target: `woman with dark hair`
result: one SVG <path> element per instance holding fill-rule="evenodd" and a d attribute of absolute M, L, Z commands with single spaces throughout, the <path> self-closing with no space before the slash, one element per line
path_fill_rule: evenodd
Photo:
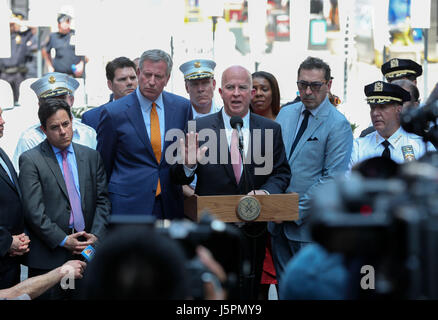
<path fill-rule="evenodd" d="M 267 118 L 268 118 L 274 121 L 280 110 L 280 93 L 278 83 L 275 77 L 270 73 L 263 71 L 259 71 L 252 74 L 253 88 L 256 92 L 251 102 L 250 108 L 252 112 Z M 268 233 L 262 275 L 260 287 L 259 298 L 261 300 L 268 300 L 269 294 L 269 289 L 271 284 L 277 285 L 276 274 L 271 252 L 271 243 L 269 234 Z"/>
<path fill-rule="evenodd" d="M 251 111 L 257 114 L 273 120 L 274 120 L 280 110 L 280 93 L 278 83 L 275 77 L 271 74 L 267 72 L 263 71 L 259 71 L 252 74 L 253 87 L 256 91 L 255 95 L 251 102 Z"/>

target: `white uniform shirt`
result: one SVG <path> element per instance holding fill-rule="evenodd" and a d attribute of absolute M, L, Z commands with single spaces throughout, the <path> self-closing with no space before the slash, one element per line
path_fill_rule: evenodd
<path fill-rule="evenodd" d="M 195 108 L 191 104 L 192 109 L 193 117 L 194 120 L 198 118 L 213 114 L 221 110 L 221 107 L 217 105 L 216 104 L 213 98 L 212 103 L 209 113 L 204 114 L 200 113 L 197 112 Z"/>
<path fill-rule="evenodd" d="M 40 124 L 35 124 L 29 128 L 24 131 L 21 135 L 19 139 L 13 156 L 13 164 L 17 172 L 19 171 L 19 158 L 22 153 L 33 148 L 38 145 L 46 139 L 46 136 L 40 127 Z M 96 131 L 91 127 L 82 123 L 79 119 L 73 118 L 73 137 L 72 141 L 79 144 L 87 146 L 93 149 L 96 149 L 97 143 L 96 135 Z"/>
<path fill-rule="evenodd" d="M 431 143 L 427 143 L 427 150 L 424 142 L 420 136 L 407 132 L 400 127 L 388 140 L 391 157 L 391 159 L 400 164 L 414 159 L 418 159 L 424 155 L 428 151 L 436 151 L 434 147 Z M 379 135 L 378 131 L 375 131 L 362 138 L 356 138 L 353 143 L 353 148 L 350 160 L 350 169 L 356 164 L 369 158 L 381 156 L 384 149 L 382 143 L 385 139 Z"/>

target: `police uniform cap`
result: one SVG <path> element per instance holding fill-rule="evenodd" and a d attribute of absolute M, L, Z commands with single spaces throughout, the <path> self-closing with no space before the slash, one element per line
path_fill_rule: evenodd
<path fill-rule="evenodd" d="M 18 11 L 11 11 L 10 17 L 9 20 L 10 23 L 14 23 L 21 24 L 23 23 L 24 15 L 22 12 Z"/>
<path fill-rule="evenodd" d="M 364 88 L 365 95 L 367 96 L 367 103 L 372 104 L 385 104 L 395 102 L 402 104 L 407 101 L 410 101 L 410 93 L 401 87 L 393 84 L 381 81 L 377 81 L 367 85 Z"/>
<path fill-rule="evenodd" d="M 382 65 L 381 68 L 382 73 L 388 81 L 391 81 L 405 77 L 414 76 L 415 78 L 421 76 L 423 71 L 422 66 L 414 61 L 409 59 L 405 59 L 393 58 L 387 62 Z"/>
<path fill-rule="evenodd" d="M 49 98 L 63 95 L 68 94 L 73 95 L 75 91 L 79 86 L 79 82 L 73 78 L 64 73 L 52 72 L 53 73 L 48 73 L 36 81 L 32 83 L 31 88 L 36 94 L 40 98 Z"/>
<path fill-rule="evenodd" d="M 184 75 L 184 80 L 192 80 L 206 78 L 212 78 L 214 75 L 214 69 L 216 65 L 215 61 L 204 59 L 195 59 L 197 60 L 192 60 L 182 64 L 179 68 Z"/>
<path fill-rule="evenodd" d="M 72 17 L 70 15 L 63 13 L 59 13 L 57 17 L 57 22 L 60 23 L 65 21 L 72 20 Z"/>

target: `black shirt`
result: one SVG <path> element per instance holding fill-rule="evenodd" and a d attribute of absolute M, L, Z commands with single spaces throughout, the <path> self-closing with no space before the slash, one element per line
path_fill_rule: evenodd
<path fill-rule="evenodd" d="M 62 34 L 58 32 L 50 34 L 48 42 L 45 47 L 46 51 L 50 54 L 51 48 L 55 49 L 55 56 L 53 60 L 53 66 L 56 72 L 66 73 L 72 75 L 73 75 L 72 65 L 75 65 L 80 62 L 83 56 L 77 56 L 75 53 L 75 46 L 73 41 L 71 41 L 75 33 L 73 29 L 67 34 Z"/>

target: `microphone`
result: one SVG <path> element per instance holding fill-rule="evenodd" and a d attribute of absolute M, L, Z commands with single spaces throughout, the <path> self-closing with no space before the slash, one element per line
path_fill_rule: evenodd
<path fill-rule="evenodd" d="M 242 135 L 243 120 L 241 117 L 237 116 L 232 116 L 230 120 L 230 124 L 232 128 L 237 130 L 239 141 L 239 149 L 242 150 L 243 150 L 243 133 Z"/>
<path fill-rule="evenodd" d="M 95 250 L 93 246 L 89 245 L 81 252 L 81 255 L 85 258 L 87 262 L 90 262 L 93 258 L 95 254 Z"/>

